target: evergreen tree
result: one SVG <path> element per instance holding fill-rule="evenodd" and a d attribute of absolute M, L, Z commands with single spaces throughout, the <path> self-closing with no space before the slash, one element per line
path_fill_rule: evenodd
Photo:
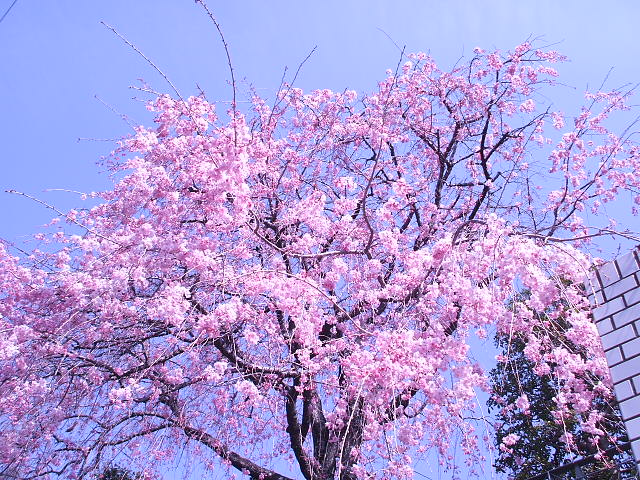
<path fill-rule="evenodd" d="M 493 394 L 488 403 L 490 411 L 494 412 L 497 424 L 495 441 L 499 452 L 495 465 L 498 472 L 511 473 L 513 480 L 523 480 L 569 463 L 579 458 L 609 450 L 615 452 L 607 458 L 594 461 L 562 476 L 554 477 L 560 479 L 586 478 L 590 480 L 629 479 L 638 479 L 632 457 L 628 451 L 616 450 L 628 441 L 623 423 L 615 399 L 600 395 L 595 402 L 604 414 L 603 419 L 596 426 L 607 434 L 594 444 L 593 436 L 582 428 L 589 412 L 574 412 L 573 416 L 561 418 L 555 413 L 559 383 L 551 374 L 540 374 L 544 367 L 540 362 L 532 361 L 526 354 L 527 343 L 519 334 L 497 333 L 496 344 L 501 353 L 499 365 L 490 372 Z M 561 345 L 567 348 L 569 344 L 565 335 L 571 326 L 563 316 L 552 319 L 541 313 L 543 328 L 552 330 L 553 347 Z M 589 373 L 592 378 L 590 384 L 595 387 L 603 380 Z M 586 354 L 573 347 L 572 352 L 581 356 Z M 525 292 L 519 300 L 524 302 L 529 295 Z"/>
<path fill-rule="evenodd" d="M 136 473 L 121 467 L 118 466 L 114 467 L 109 467 L 103 470 L 96 478 L 96 480 L 142 480 L 143 476 L 139 473 Z"/>

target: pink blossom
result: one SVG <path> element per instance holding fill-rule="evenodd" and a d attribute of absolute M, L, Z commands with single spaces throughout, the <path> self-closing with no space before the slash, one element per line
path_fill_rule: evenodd
<path fill-rule="evenodd" d="M 521 394 L 517 399 L 515 403 L 516 406 L 526 414 L 528 414 L 530 406 L 528 398 L 529 397 L 525 394 Z"/>
<path fill-rule="evenodd" d="M 507 435 L 503 438 L 502 443 L 507 446 L 512 446 L 516 444 L 516 442 L 521 438 L 516 434 L 511 433 Z"/>
<path fill-rule="evenodd" d="M 526 101 L 521 104 L 519 109 L 523 112 L 530 113 L 534 111 L 535 109 L 535 103 L 533 99 L 527 99 Z"/>

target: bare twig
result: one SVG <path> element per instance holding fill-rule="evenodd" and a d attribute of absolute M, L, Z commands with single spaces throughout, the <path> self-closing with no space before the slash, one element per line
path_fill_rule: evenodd
<path fill-rule="evenodd" d="M 163 71 L 150 59 L 137 47 L 128 40 L 113 27 L 102 20 L 100 23 L 110 30 L 130 47 L 143 58 L 159 73 L 170 86 L 179 99 L 184 103 L 184 99 L 176 87 L 173 83 Z"/>
<path fill-rule="evenodd" d="M 22 196 L 34 201 L 57 213 L 60 216 L 64 218 L 68 221 L 82 228 L 88 232 L 98 237 L 113 243 L 119 246 L 123 247 L 124 245 L 91 229 L 85 225 L 79 222 L 73 218 L 68 214 L 66 214 L 55 207 L 37 198 L 23 192 L 18 191 L 14 190 L 7 190 L 4 192 Z"/>
<path fill-rule="evenodd" d="M 208 7 L 204 0 L 196 0 L 197 3 L 200 3 L 206 12 L 210 19 L 214 24 L 222 42 L 226 56 L 231 79 L 232 93 L 232 104 L 233 118 L 235 122 L 237 114 L 237 88 L 234 70 L 229 48 L 220 25 Z M 235 124 L 234 127 L 234 143 L 237 143 L 237 134 Z"/>

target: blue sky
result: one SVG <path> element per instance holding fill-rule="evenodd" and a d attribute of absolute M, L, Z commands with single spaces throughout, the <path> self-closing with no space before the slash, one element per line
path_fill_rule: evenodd
<path fill-rule="evenodd" d="M 151 122 L 142 102 L 149 98 L 130 88 L 142 78 L 157 90 L 169 92 L 171 87 L 141 57 L 100 22 L 110 24 L 158 65 L 186 97 L 202 88 L 210 101 L 230 101 L 226 60 L 217 33 L 200 6 L 189 0 L 111 0 L 107 1 L 57 0 L 17 0 L 0 25 L 0 238 L 19 243 L 26 240 L 55 213 L 26 198 L 3 192 L 8 189 L 23 191 L 65 210 L 82 203 L 76 194 L 57 190 L 96 191 L 108 188 L 111 182 L 95 163 L 114 148 L 115 141 L 131 132 L 131 125 Z M 509 49 L 529 38 L 541 37 L 540 44 L 552 44 L 572 60 L 559 68 L 563 85 L 551 100 L 559 107 L 569 111 L 579 103 L 586 86 L 598 87 L 612 67 L 607 87 L 640 82 L 640 44 L 637 40 L 640 3 L 634 0 L 588 1 L 443 0 L 324 0 L 320 1 L 266 0 L 210 1 L 210 7 L 223 27 L 242 92 L 250 85 L 266 97 L 273 95 L 287 66 L 290 76 L 314 47 L 318 47 L 300 72 L 296 85 L 306 90 L 318 88 L 369 90 L 399 61 L 399 47 L 406 45 L 407 51 L 429 51 L 444 70 L 454 65 L 462 55 L 470 56 L 474 47 Z M 6 12 L 15 0 L 0 0 L 0 15 Z M 440 479 L 436 466 L 429 474 Z"/>

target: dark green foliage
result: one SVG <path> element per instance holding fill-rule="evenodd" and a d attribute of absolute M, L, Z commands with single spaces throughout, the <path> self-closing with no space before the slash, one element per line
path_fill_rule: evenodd
<path fill-rule="evenodd" d="M 497 346 L 506 361 L 491 371 L 490 377 L 494 393 L 488 404 L 498 423 L 496 442 L 498 449 L 507 435 L 514 434 L 520 438 L 515 444 L 509 447 L 513 452 L 499 451 L 495 464 L 497 471 L 511 474 L 514 480 L 524 480 L 568 463 L 578 458 L 616 447 L 626 442 L 626 432 L 613 398 L 598 398 L 599 410 L 605 413 L 605 420 L 597 426 L 608 434 L 595 446 L 589 435 L 580 430 L 580 419 L 578 414 L 558 424 L 552 414 L 557 388 L 554 378 L 550 375 L 539 376 L 534 372 L 535 364 L 526 357 L 524 350 L 526 345 L 522 338 L 498 334 L 496 338 Z M 634 465 L 632 457 L 626 452 L 619 452 L 606 462 L 598 460 L 581 467 L 582 473 L 576 471 L 551 478 L 564 479 L 584 478 L 592 480 L 637 479 L 636 473 L 618 473 Z M 547 322 L 547 327 L 555 329 L 558 346 L 563 341 L 568 325 L 562 318 Z M 530 405 L 528 415 L 514 405 L 521 394 L 526 394 Z M 577 450 L 570 453 L 562 438 L 565 433 L 572 433 Z M 593 378 L 594 384 L 600 379 Z"/>
<path fill-rule="evenodd" d="M 119 467 L 108 467 L 99 474 L 96 478 L 96 480 L 142 480 L 143 476 L 139 473 L 136 473 L 126 469 Z"/>

